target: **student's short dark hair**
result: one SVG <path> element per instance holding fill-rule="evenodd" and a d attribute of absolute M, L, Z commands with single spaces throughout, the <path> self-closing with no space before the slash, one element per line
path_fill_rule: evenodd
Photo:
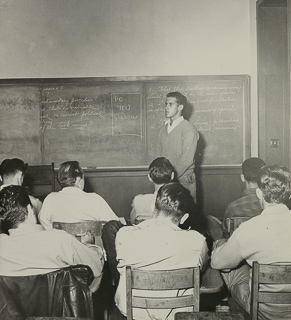
<path fill-rule="evenodd" d="M 242 172 L 246 181 L 251 182 L 257 182 L 258 178 L 259 171 L 261 167 L 265 166 L 267 164 L 261 159 L 256 157 L 252 157 L 244 161 L 242 165 Z"/>
<path fill-rule="evenodd" d="M 61 164 L 59 169 L 58 172 L 57 177 L 58 181 L 62 188 L 70 186 L 74 186 L 76 181 L 77 177 L 83 178 L 83 171 L 81 167 L 80 166 L 78 161 L 68 161 Z"/>
<path fill-rule="evenodd" d="M 194 201 L 191 195 L 189 190 L 179 183 L 175 182 L 171 182 L 173 183 L 168 183 L 162 186 L 158 191 L 155 204 L 155 207 L 158 212 L 160 212 L 166 216 L 170 216 L 172 221 L 175 223 L 179 222 L 184 214 L 189 213 L 189 210 L 194 207 Z"/>
<path fill-rule="evenodd" d="M 187 99 L 185 95 L 181 94 L 182 93 L 175 91 L 177 92 L 170 92 L 166 95 L 167 99 L 169 97 L 176 98 L 176 100 L 178 104 L 179 105 L 183 105 L 185 108 L 187 104 Z"/>
<path fill-rule="evenodd" d="M 27 193 L 26 192 L 25 188 L 21 186 L 12 185 L 3 188 L 0 192 L 0 218 L 1 226 L 8 230 L 17 228 L 19 224 L 25 221 L 28 214 L 27 205 L 31 205 L 31 202 Z"/>
<path fill-rule="evenodd" d="M 167 158 L 163 157 L 159 157 L 152 161 L 152 162 L 149 166 L 149 175 L 155 184 L 162 184 L 170 182 L 172 177 L 172 173 L 174 169 L 171 163 Z"/>
<path fill-rule="evenodd" d="M 11 158 L 13 159 L 7 159 L 3 160 L 0 166 L 0 175 L 3 177 L 1 178 L 6 177 L 14 175 L 19 171 L 25 174 L 26 168 L 27 170 L 27 166 L 21 159 L 15 158 Z"/>
<path fill-rule="evenodd" d="M 289 198 L 291 193 L 291 173 L 286 167 L 275 164 L 276 165 L 265 166 L 260 169 L 258 182 L 258 186 L 262 192 L 264 198 L 266 202 L 271 203 L 281 204 L 281 203 L 285 204 Z"/>

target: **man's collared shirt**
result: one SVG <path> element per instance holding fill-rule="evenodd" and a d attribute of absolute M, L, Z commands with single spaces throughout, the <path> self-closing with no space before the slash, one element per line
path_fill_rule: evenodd
<path fill-rule="evenodd" d="M 278 204 L 265 208 L 260 215 L 255 217 L 242 224 L 234 232 L 227 242 L 213 251 L 211 261 L 212 268 L 219 269 L 235 268 L 241 261 L 246 260 L 251 267 L 254 260 L 261 264 L 291 264 L 291 212 L 284 204 Z M 259 308 L 269 316 L 277 312 L 275 307 L 263 305 Z M 291 292 L 291 285 L 278 285 L 272 286 L 273 290 L 281 290 L 285 286 L 287 291 Z M 285 306 L 291 313 L 291 304 Z"/>
<path fill-rule="evenodd" d="M 165 123 L 166 126 L 167 124 L 167 132 L 169 133 L 180 123 L 185 119 L 183 118 L 185 117 L 181 116 L 180 117 L 176 119 L 172 122 L 171 119 L 167 119 Z"/>
<path fill-rule="evenodd" d="M 50 230 L 46 230 L 40 225 L 36 224 L 28 225 L 9 230 L 10 235 L 0 234 L 0 275 L 7 276 L 22 276 L 42 274 L 48 273 L 71 265 L 81 264 L 88 265 L 92 270 L 95 277 L 101 277 L 104 263 L 102 249 L 96 251 L 79 242 L 76 238 L 64 231 L 54 229 Z"/>
<path fill-rule="evenodd" d="M 226 220 L 227 218 L 236 217 L 254 217 L 260 214 L 263 210 L 261 206 L 260 202 L 256 194 L 256 188 L 252 188 L 248 189 L 245 189 L 242 193 L 242 197 L 234 201 L 227 205 L 225 212 L 224 219 L 222 224 L 222 228 L 225 233 L 227 230 L 227 225 Z"/>
<path fill-rule="evenodd" d="M 53 192 L 45 198 L 39 217 L 40 222 L 44 227 L 46 229 L 51 229 L 54 221 L 70 223 L 79 222 L 86 220 L 99 220 L 101 221 L 118 220 L 118 218 L 104 199 L 96 193 L 87 193 L 76 187 L 66 187 L 58 192 Z"/>
<path fill-rule="evenodd" d="M 132 224 L 137 224 L 141 222 L 142 221 L 152 218 L 153 213 L 154 209 L 155 200 L 156 200 L 157 191 L 152 194 L 140 194 L 136 196 L 133 200 L 132 204 L 132 208 L 130 216 Z"/>
<path fill-rule="evenodd" d="M 208 258 L 207 254 L 208 250 L 204 236 L 193 230 L 182 230 L 177 226 L 169 222 L 162 221 L 158 219 L 150 219 L 140 223 L 136 226 L 121 228 L 117 234 L 116 241 L 117 260 L 119 261 L 118 268 L 120 275 L 120 279 L 115 298 L 116 304 L 123 314 L 126 315 L 126 289 L 125 285 L 126 279 L 125 270 L 125 266 L 129 266 L 146 270 L 167 270 L 199 266 L 203 266 Z M 169 315 L 169 319 L 173 318 L 173 312 L 169 309 L 164 310 L 134 309 L 134 317 L 141 319 L 147 319 L 151 318 L 158 319 L 164 319 Z M 158 296 L 162 293 L 158 291 L 149 294 Z M 177 294 L 177 291 L 167 293 L 172 296 Z M 185 292 L 178 292 L 179 296 Z M 142 295 L 142 290 L 137 292 Z"/>

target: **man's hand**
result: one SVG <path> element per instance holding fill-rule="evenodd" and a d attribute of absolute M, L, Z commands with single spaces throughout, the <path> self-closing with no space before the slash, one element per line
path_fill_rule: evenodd
<path fill-rule="evenodd" d="M 90 230 L 85 233 L 86 234 L 81 235 L 81 242 L 86 245 L 87 244 L 93 244 L 95 243 L 95 239 L 93 234 L 92 234 Z"/>

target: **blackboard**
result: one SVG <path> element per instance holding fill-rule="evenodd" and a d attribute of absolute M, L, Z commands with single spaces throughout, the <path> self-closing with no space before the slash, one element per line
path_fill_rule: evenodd
<path fill-rule="evenodd" d="M 244 75 L 235 76 L 209 76 L 98 78 L 54 79 L 19 79 L 0 82 L 0 155 L 2 159 L 9 157 L 19 157 L 31 164 L 49 164 L 53 161 L 56 166 L 66 160 L 78 160 L 84 167 L 127 167 L 146 166 L 153 160 L 158 129 L 165 123 L 164 110 L 165 95 L 171 91 L 179 91 L 187 96 L 188 104 L 185 108 L 184 116 L 195 125 L 200 135 L 195 161 L 200 165 L 241 165 L 242 161 L 250 155 L 249 77 Z"/>

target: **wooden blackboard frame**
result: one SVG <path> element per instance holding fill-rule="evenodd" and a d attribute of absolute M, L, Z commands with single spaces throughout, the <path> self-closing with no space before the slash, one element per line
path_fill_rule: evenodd
<path fill-rule="evenodd" d="M 207 167 L 215 166 L 226 167 L 234 167 L 241 166 L 241 164 L 246 158 L 250 157 L 250 146 L 251 140 L 250 125 L 250 77 L 247 75 L 220 75 L 210 76 L 207 75 L 203 76 L 165 76 L 143 77 L 101 77 L 79 78 L 44 78 L 22 79 L 0 79 L 0 88 L 3 86 L 34 86 L 39 88 L 41 93 L 43 86 L 51 84 L 57 85 L 66 84 L 80 84 L 84 85 L 107 84 L 120 84 L 139 83 L 143 85 L 142 100 L 142 110 L 143 126 L 142 130 L 147 138 L 146 107 L 146 85 L 153 83 L 159 83 L 163 84 L 168 83 L 186 82 L 231 81 L 238 81 L 242 83 L 243 91 L 243 105 L 241 105 L 243 117 L 243 143 L 240 150 L 241 154 L 241 161 L 233 163 L 204 164 L 199 157 L 195 160 L 198 166 Z M 150 161 L 148 159 L 142 164 L 128 166 L 124 165 L 120 166 L 98 166 L 98 169 L 122 169 L 126 170 L 132 168 L 147 168 Z M 147 145 L 148 141 L 144 138 L 144 142 L 146 153 L 143 157 L 147 158 L 148 152 Z M 41 154 L 43 155 L 44 146 L 43 144 L 43 140 L 41 140 Z M 92 168 L 92 166 L 88 166 L 88 168 Z"/>

